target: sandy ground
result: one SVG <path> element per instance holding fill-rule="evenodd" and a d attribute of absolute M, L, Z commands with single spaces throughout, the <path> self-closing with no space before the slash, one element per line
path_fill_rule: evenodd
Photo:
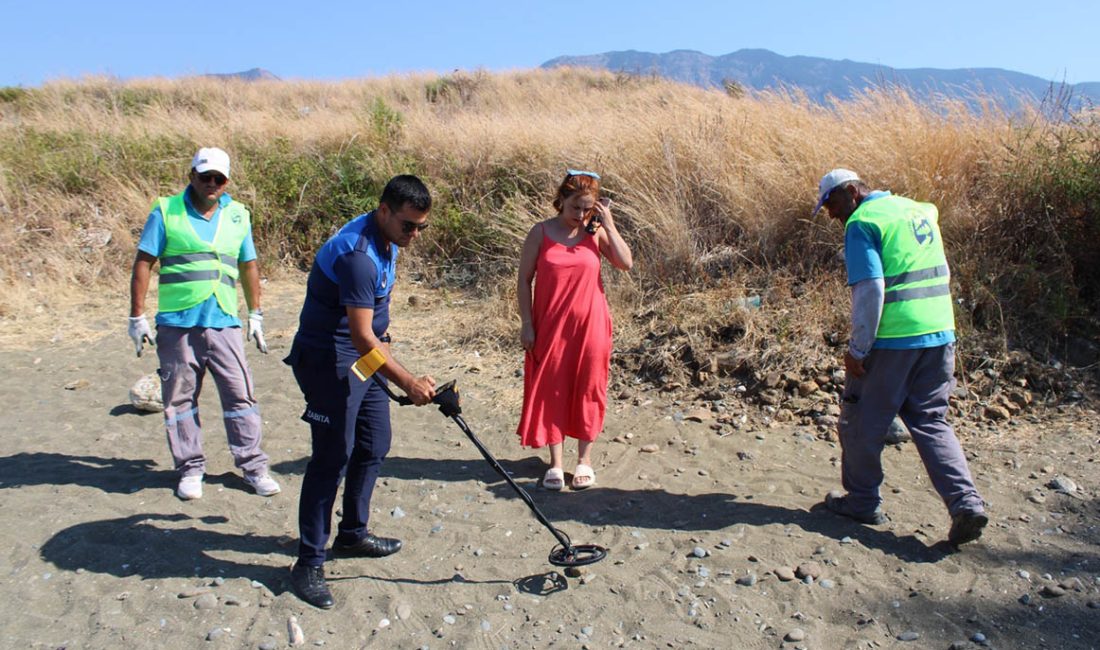
<path fill-rule="evenodd" d="M 1100 648 L 1100 487 L 1098 414 L 1084 406 L 1044 412 L 992 430 L 967 423 L 959 429 L 993 520 L 984 539 L 955 554 L 943 543 L 949 522 L 909 443 L 886 449 L 886 508 L 893 521 L 880 527 L 864 527 L 821 511 L 822 495 L 839 484 L 838 448 L 808 427 L 770 422 L 759 408 L 729 399 L 729 412 L 745 415 L 745 425 L 721 437 L 707 423 L 680 417 L 695 405 L 637 387 L 613 404 L 596 454 L 597 488 L 552 494 L 536 487 L 544 467 L 538 453 L 519 447 L 512 433 L 519 409 L 519 354 L 497 355 L 448 346 L 449 327 L 479 308 L 403 287 L 395 303 L 393 328 L 398 356 L 416 371 L 460 380 L 466 420 L 552 521 L 576 541 L 608 546 L 609 558 L 568 579 L 546 561 L 554 540 L 451 421 L 432 408 L 393 407 L 396 439 L 374 499 L 373 530 L 405 540 L 403 551 L 384 560 L 335 560 L 326 565 L 338 605 L 328 612 L 309 608 L 289 591 L 288 568 L 293 560 L 298 493 L 310 443 L 300 395 L 282 358 L 290 344 L 303 288 L 301 279 L 269 284 L 265 306 L 271 354 L 249 351 L 265 423 L 265 446 L 284 493 L 266 500 L 251 493 L 232 466 L 209 378 L 204 399 L 208 472 L 204 499 L 180 502 L 159 416 L 132 409 L 126 394 L 135 379 L 156 369 L 155 354 L 136 359 L 126 334 L 124 296 L 107 296 L 102 306 L 76 306 L 61 319 L 8 323 L 1 334 L 0 412 L 0 648 L 287 648 L 289 617 L 297 617 L 307 646 L 416 648 L 609 647 L 810 648 L 979 647 L 972 637 L 998 648 Z M 1064 495 L 1044 486 L 1058 475 L 1072 479 L 1078 490 Z M 802 565 L 817 579 L 784 581 L 779 576 Z M 405 302 L 411 292 L 423 297 L 416 309 Z"/>

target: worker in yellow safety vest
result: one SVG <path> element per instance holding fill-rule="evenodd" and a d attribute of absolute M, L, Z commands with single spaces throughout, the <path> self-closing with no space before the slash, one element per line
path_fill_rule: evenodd
<path fill-rule="evenodd" d="M 842 451 L 842 484 L 847 493 L 833 492 L 826 496 L 825 505 L 832 512 L 875 526 L 888 520 L 881 507 L 880 487 L 884 479 L 881 458 L 890 424 L 897 415 L 905 423 L 934 486 L 948 508 L 951 519 L 948 541 L 955 546 L 979 539 L 988 520 L 982 499 L 976 491 L 962 447 L 946 417 L 949 399 L 954 386 L 955 331 L 949 271 L 935 205 L 871 189 L 852 170 L 834 168 L 819 181 L 816 214 L 823 206 L 833 218 L 845 224 L 845 260 L 852 297 L 850 342 L 844 356 L 846 376 L 838 428 Z"/>
<path fill-rule="evenodd" d="M 237 283 L 243 284 L 248 313 L 248 336 L 263 354 L 268 350 L 263 331 L 258 267 L 249 210 L 226 193 L 230 175 L 229 154 L 218 148 L 201 148 L 192 160 L 188 187 L 178 194 L 159 198 L 152 207 L 140 239 L 131 277 L 131 308 L 128 332 L 140 357 L 145 343 L 155 344 L 159 359 L 166 434 L 179 480 L 176 493 L 183 500 L 201 498 L 205 467 L 198 399 L 204 375 L 209 369 L 218 388 L 230 450 L 246 482 L 261 496 L 273 496 L 281 489 L 268 472 L 268 456 L 261 450 L 261 422 L 251 373 L 247 363 L 238 315 Z M 153 266 L 160 261 L 158 306 L 155 338 L 145 317 L 145 301 Z"/>

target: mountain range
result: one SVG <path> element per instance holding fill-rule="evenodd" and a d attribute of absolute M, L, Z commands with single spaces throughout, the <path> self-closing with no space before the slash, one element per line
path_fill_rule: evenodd
<path fill-rule="evenodd" d="M 261 68 L 253 68 L 245 71 L 230 73 L 214 73 L 202 75 L 206 77 L 226 79 L 237 79 L 247 81 L 280 80 L 280 78 L 268 70 Z"/>
<path fill-rule="evenodd" d="M 961 100 L 974 107 L 981 106 L 981 97 L 991 98 L 1005 110 L 1015 110 L 1024 102 L 1040 102 L 1046 99 L 1062 99 L 1070 109 L 1100 105 L 1100 82 L 1065 84 L 1018 72 L 996 68 L 937 69 L 933 68 L 900 69 L 877 64 L 802 56 L 785 56 L 763 49 L 743 49 L 725 55 L 713 56 L 690 50 L 678 50 L 665 53 L 653 53 L 630 50 L 579 56 L 560 56 L 541 64 L 543 68 L 566 66 L 587 67 L 641 75 L 652 75 L 709 88 L 762 90 L 786 87 L 800 89 L 811 101 L 825 103 L 830 97 L 843 100 L 871 87 L 898 86 L 908 89 L 917 99 L 928 99 L 938 96 Z"/>

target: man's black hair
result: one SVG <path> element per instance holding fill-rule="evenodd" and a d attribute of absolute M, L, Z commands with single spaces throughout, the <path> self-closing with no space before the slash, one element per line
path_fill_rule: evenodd
<path fill-rule="evenodd" d="M 426 212 L 430 210 L 432 201 L 429 190 L 419 178 L 413 175 L 399 175 L 392 178 L 385 187 L 380 199 L 380 204 L 386 204 L 392 212 L 398 212 L 407 204 L 411 205 L 414 209 L 420 212 Z"/>

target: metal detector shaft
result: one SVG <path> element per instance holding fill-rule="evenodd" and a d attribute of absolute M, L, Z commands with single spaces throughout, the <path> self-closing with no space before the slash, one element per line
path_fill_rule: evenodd
<path fill-rule="evenodd" d="M 517 484 L 477 437 L 468 426 L 460 414 L 452 414 L 452 418 L 481 454 L 500 475 L 516 492 L 526 503 L 539 522 L 550 531 L 562 546 L 568 548 L 572 546 L 571 542 L 549 522 L 537 507 L 528 493 Z"/>
<path fill-rule="evenodd" d="M 502 477 L 525 502 L 539 522 L 544 525 L 564 548 L 573 548 L 570 540 L 552 525 L 539 510 L 530 495 L 521 487 L 517 484 L 473 432 L 459 413 L 454 412 L 457 408 L 457 401 L 454 407 L 446 408 L 440 404 L 440 410 L 451 417 L 498 474 Z M 374 380 L 390 398 L 402 405 L 409 405 L 413 402 L 408 396 L 395 394 L 389 386 L 374 374 Z M 441 393 L 450 389 L 455 385 L 453 381 L 441 387 Z"/>
<path fill-rule="evenodd" d="M 537 519 L 558 540 L 559 546 L 552 550 L 548 558 L 549 562 L 557 566 L 576 567 L 598 562 L 606 557 L 608 549 L 592 544 L 572 544 L 567 535 L 553 526 L 536 506 L 528 493 L 517 484 L 473 432 L 461 416 L 461 409 L 458 391 L 453 380 L 436 388 L 432 401 L 445 416 L 452 418 L 485 459 L 522 499 Z M 375 374 L 374 379 L 388 396 L 401 405 L 408 405 L 414 402 L 407 396 L 398 396 Z"/>

